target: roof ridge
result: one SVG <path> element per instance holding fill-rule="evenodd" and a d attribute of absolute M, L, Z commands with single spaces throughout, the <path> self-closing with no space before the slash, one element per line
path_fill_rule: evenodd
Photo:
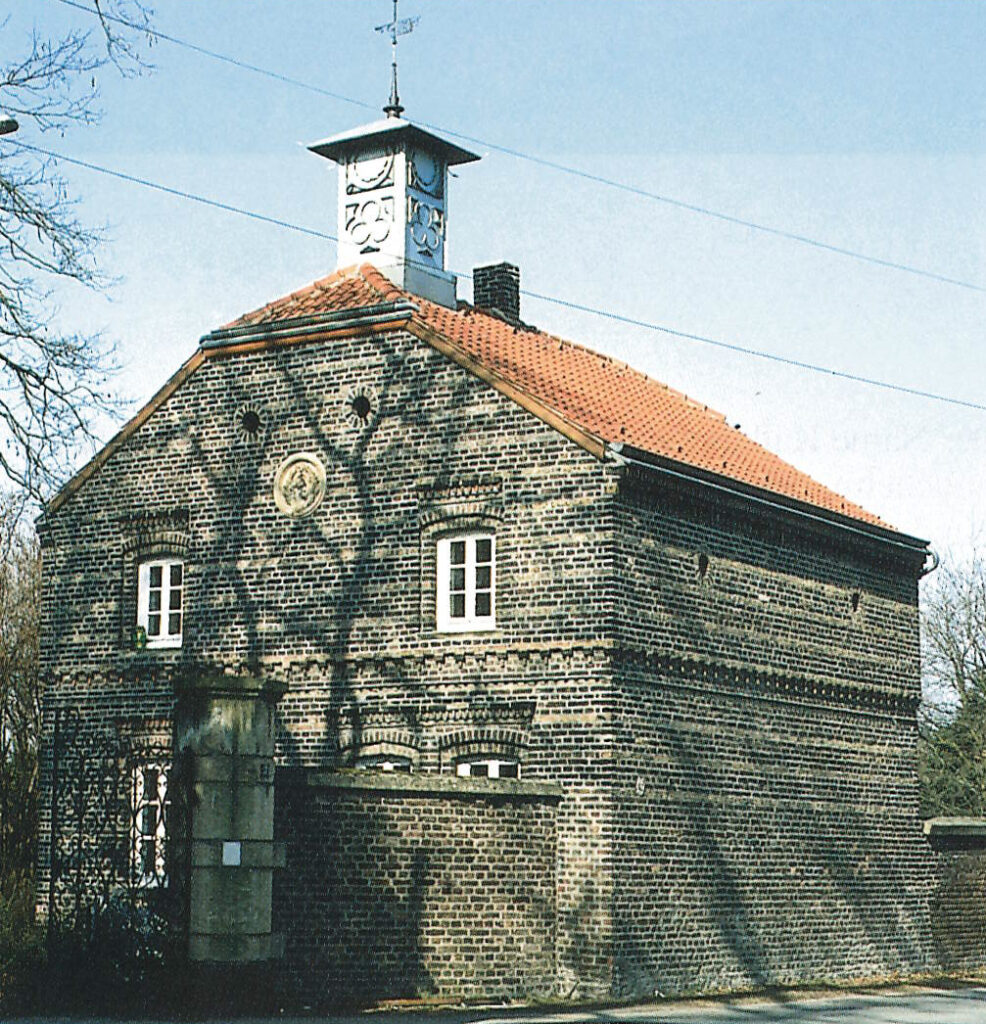
<path fill-rule="evenodd" d="M 369 264 L 353 264 L 334 271 L 263 305 L 222 325 L 218 331 L 245 323 L 263 322 L 264 314 L 297 302 L 315 293 L 326 293 L 347 282 L 360 278 L 369 287 L 380 294 L 381 298 L 391 298 L 395 295 L 407 295 L 391 283 L 383 274 Z"/>
<path fill-rule="evenodd" d="M 368 263 L 364 263 L 351 268 L 373 289 L 381 293 L 382 297 L 390 300 L 396 297 L 404 297 L 418 302 L 418 297 L 401 289 L 387 278 L 385 274 L 378 268 Z"/>

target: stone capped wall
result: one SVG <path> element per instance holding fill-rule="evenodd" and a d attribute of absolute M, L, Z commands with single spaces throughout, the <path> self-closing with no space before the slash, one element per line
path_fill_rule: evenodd
<path fill-rule="evenodd" d="M 537 650 L 489 651 L 483 658 L 450 654 L 426 662 L 427 676 L 416 659 L 350 662 L 345 680 L 319 677 L 315 670 L 299 679 L 278 705 L 281 726 L 277 754 L 281 764 L 311 770 L 326 766 L 347 770 L 359 750 L 414 754 L 414 777 L 447 779 L 454 774 L 455 757 L 485 748 L 520 760 L 522 782 L 559 785 L 566 796 L 556 810 L 558 893 L 557 965 L 560 989 L 594 995 L 609 992 L 611 973 L 613 782 L 613 751 L 610 650 L 601 643 L 551 653 Z"/>
<path fill-rule="evenodd" d="M 408 778 L 314 777 L 278 776 L 276 832 L 287 844 L 287 868 L 275 883 L 275 926 L 282 930 L 287 944 L 282 970 L 287 989 L 308 1006 L 333 1006 L 346 1001 L 435 996 L 470 998 L 507 998 L 547 996 L 555 992 L 556 850 L 556 794 L 534 784 L 512 783 L 506 786 L 476 780 Z"/>

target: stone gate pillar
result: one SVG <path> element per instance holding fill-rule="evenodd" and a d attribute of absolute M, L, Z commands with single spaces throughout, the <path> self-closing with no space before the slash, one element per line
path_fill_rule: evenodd
<path fill-rule="evenodd" d="M 273 834 L 274 790 L 274 708 L 284 690 L 249 676 L 198 674 L 184 678 L 177 686 L 175 749 L 182 758 L 190 787 L 189 959 L 233 964 L 266 960 L 280 955 L 279 943 L 272 933 L 272 879 L 274 867 L 283 866 L 283 849 L 275 849 Z"/>

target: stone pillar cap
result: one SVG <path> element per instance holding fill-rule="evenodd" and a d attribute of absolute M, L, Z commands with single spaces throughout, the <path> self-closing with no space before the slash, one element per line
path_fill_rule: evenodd
<path fill-rule="evenodd" d="M 225 673 L 211 668 L 185 669 L 175 678 L 174 685 L 176 694 L 180 696 L 194 694 L 259 697 L 277 700 L 283 695 L 287 688 L 283 681 L 261 678 L 248 674 L 239 674 Z"/>

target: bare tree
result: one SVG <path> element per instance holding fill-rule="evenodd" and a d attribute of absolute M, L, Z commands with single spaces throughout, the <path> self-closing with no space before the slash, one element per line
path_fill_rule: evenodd
<path fill-rule="evenodd" d="M 39 668 L 40 561 L 36 543 L 21 526 L 16 508 L 10 501 L 0 505 L 0 691 L 0 893 L 33 874 L 38 802 L 38 747 L 41 723 L 41 688 Z"/>
<path fill-rule="evenodd" d="M 60 39 L 28 38 L 22 55 L 0 65 L 0 115 L 17 120 L 22 132 L 0 136 L 0 473 L 25 496 L 42 501 L 76 463 L 79 451 L 94 441 L 94 424 L 101 415 L 118 411 L 108 382 L 115 365 L 112 348 L 100 335 L 61 330 L 57 324 L 56 289 L 67 281 L 94 289 L 108 284 L 95 260 L 102 233 L 77 219 L 77 204 L 54 162 L 19 141 L 33 128 L 42 133 L 61 132 L 74 125 L 94 123 L 99 117 L 97 72 L 109 64 L 128 76 L 144 68 L 137 49 L 141 31 L 147 32 L 149 11 L 137 0 L 87 0 L 94 19 L 91 31 L 69 30 Z"/>
<path fill-rule="evenodd" d="M 922 788 L 922 809 L 926 815 L 986 815 L 986 557 L 977 551 L 964 564 L 946 560 L 930 582 L 924 596 L 922 647 L 924 695 L 919 753 Z"/>

